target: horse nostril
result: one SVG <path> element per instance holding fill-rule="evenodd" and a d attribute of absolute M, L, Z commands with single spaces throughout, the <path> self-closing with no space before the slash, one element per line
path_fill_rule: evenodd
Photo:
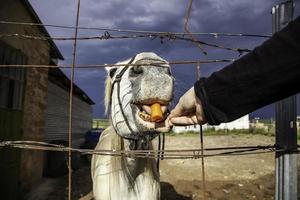
<path fill-rule="evenodd" d="M 143 68 L 140 66 L 134 66 L 133 65 L 132 70 L 135 74 L 139 74 L 143 73 Z"/>

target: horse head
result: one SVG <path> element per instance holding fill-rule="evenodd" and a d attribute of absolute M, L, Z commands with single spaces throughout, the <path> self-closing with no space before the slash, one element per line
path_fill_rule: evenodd
<path fill-rule="evenodd" d="M 167 61 L 153 53 L 140 53 L 134 57 L 125 61 L 117 63 L 117 66 L 107 67 L 106 69 L 108 73 L 106 84 L 106 96 L 105 98 L 106 110 L 110 109 L 110 113 L 112 124 L 118 135 L 122 137 L 133 141 L 142 140 L 151 140 L 161 132 L 165 132 L 170 130 L 165 125 L 165 120 L 167 116 L 167 108 L 173 97 L 173 85 L 174 80 L 171 74 L 170 66 Z M 123 64 L 127 64 L 124 66 L 120 66 Z"/>

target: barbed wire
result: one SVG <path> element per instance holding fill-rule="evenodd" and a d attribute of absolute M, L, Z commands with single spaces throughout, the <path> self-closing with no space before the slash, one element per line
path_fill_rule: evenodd
<path fill-rule="evenodd" d="M 129 29 L 109 28 L 93 27 L 83 26 L 79 26 L 78 29 L 83 30 L 93 30 L 102 31 L 115 32 L 126 33 L 147 34 L 168 34 L 186 36 L 191 35 L 212 36 L 216 38 L 220 36 L 231 37 L 250 37 L 265 38 L 269 38 L 272 36 L 270 35 L 262 34 L 242 33 L 211 32 L 193 32 L 189 33 L 183 32 L 161 31 L 138 30 L 133 29 Z M 70 29 L 75 29 L 76 27 L 75 26 L 59 25 L 51 24 L 31 23 L 25 22 L 5 21 L 1 21 L 0 19 L 0 24 L 20 25 L 31 26 L 42 26 L 55 28 Z"/>
<path fill-rule="evenodd" d="M 120 156 L 134 158 L 154 158 L 159 159 L 161 154 L 159 153 L 163 153 L 164 155 L 163 159 L 199 159 L 203 157 L 229 156 L 242 155 L 259 154 L 263 153 L 280 152 L 286 151 L 284 149 L 280 149 L 275 145 L 244 146 L 221 147 L 213 148 L 204 148 L 204 152 L 218 152 L 216 153 L 211 153 L 201 154 L 201 149 L 189 149 L 157 150 L 110 150 L 98 149 L 100 150 L 84 149 L 67 147 L 62 145 L 47 143 L 48 142 L 30 141 L 0 141 L 0 147 L 5 148 L 13 148 L 26 149 L 47 151 L 70 152 L 84 154 L 108 156 Z M 299 153 L 298 148 L 297 151 L 292 152 L 294 153 Z"/>
<path fill-rule="evenodd" d="M 217 63 L 230 63 L 235 61 L 234 57 L 229 59 L 222 59 L 202 60 L 184 60 L 178 61 L 160 62 L 154 63 L 134 64 L 78 64 L 74 67 L 83 69 L 88 68 L 94 68 L 113 67 L 133 66 L 142 66 L 140 65 L 147 66 L 156 66 L 164 67 L 161 65 L 167 65 L 165 64 L 174 65 L 180 65 L 195 64 L 200 63 L 204 64 Z M 6 65 L 0 64 L 0 68 L 12 67 L 29 68 L 71 68 L 71 64 L 61 65 L 44 65 L 34 64 L 22 65 L 14 64 Z"/>
<path fill-rule="evenodd" d="M 129 35 L 118 35 L 114 36 L 110 34 L 110 33 L 106 31 L 103 35 L 97 36 L 89 36 L 77 37 L 77 40 L 103 40 L 124 39 L 129 39 L 148 38 L 152 40 L 154 40 L 159 39 L 161 43 L 164 43 L 164 41 L 184 41 L 194 43 L 200 48 L 205 55 L 207 55 L 207 53 L 202 47 L 202 45 L 221 49 L 238 52 L 240 54 L 244 53 L 248 53 L 252 51 L 251 49 L 243 48 L 239 48 L 229 47 L 213 43 L 206 42 L 196 39 L 194 36 L 190 38 L 186 38 L 185 36 L 181 36 L 170 33 L 158 34 L 151 34 Z M 0 34 L 0 38 L 7 37 L 15 37 L 24 39 L 43 40 L 47 40 L 68 41 L 72 41 L 76 39 L 73 37 L 53 37 L 39 36 L 23 34 L 15 33 L 11 33 L 9 34 Z"/>

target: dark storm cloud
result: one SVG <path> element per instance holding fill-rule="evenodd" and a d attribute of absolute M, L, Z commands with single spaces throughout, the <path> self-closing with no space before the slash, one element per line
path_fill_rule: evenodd
<path fill-rule="evenodd" d="M 158 0 L 132 0 L 128 1 L 120 0 L 81 0 L 80 25 L 85 26 L 130 29 L 183 32 L 184 18 L 188 2 L 187 0 L 170 0 L 166 1 Z M 196 0 L 193 6 L 190 21 L 190 30 L 193 32 L 236 32 L 266 34 L 271 34 L 272 23 L 270 14 L 272 6 L 281 1 L 241 0 L 233 0 L 229 1 L 221 0 Z M 77 59 L 77 64 L 90 64 L 113 63 L 126 59 L 140 52 L 146 51 L 150 51 L 154 52 L 168 60 L 220 59 L 233 58 L 238 58 L 239 53 L 212 48 L 204 47 L 209 52 L 208 56 L 204 56 L 201 52 L 194 44 L 178 41 L 166 41 L 162 44 L 158 39 L 152 41 L 149 37 L 145 39 L 134 39 L 99 41 L 95 40 L 78 42 Z M 66 25 L 74 25 L 75 21 L 76 1 L 72 0 L 50 0 L 52 1 L 31 0 L 31 2 L 44 23 L 48 23 Z M 86 69 L 76 71 L 75 82 L 96 102 L 95 109 L 95 116 L 99 117 L 103 117 L 103 106 L 104 82 L 106 73 L 104 69 Z M 176 79 L 175 89 L 176 99 L 190 87 L 193 85 L 195 78 L 195 66 L 174 66 L 172 70 Z M 264 39 L 249 38 L 213 37 L 202 36 L 197 39 L 220 44 L 232 47 L 253 48 L 262 43 Z M 63 54 L 66 60 L 61 63 L 66 64 L 71 63 L 72 53 L 72 42 L 56 42 Z M 218 63 L 218 64 L 201 65 L 201 75 L 207 76 L 213 72 L 220 69 L 227 64 Z M 73 30 L 47 28 L 52 36 L 73 36 Z M 102 35 L 101 31 L 82 31 L 78 32 L 81 36 Z M 296 9 L 295 16 L 299 15 L 299 5 Z M 68 74 L 69 70 L 63 70 Z"/>

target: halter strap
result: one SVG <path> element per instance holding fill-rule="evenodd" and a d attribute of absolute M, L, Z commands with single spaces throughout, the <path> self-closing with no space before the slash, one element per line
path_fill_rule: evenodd
<path fill-rule="evenodd" d="M 132 57 L 128 64 L 120 71 L 121 72 L 117 74 L 114 81 L 113 82 L 112 87 L 112 91 L 113 91 L 115 83 L 119 84 L 118 85 L 117 93 L 118 103 L 120 107 L 120 110 L 124 118 L 124 120 L 126 124 L 127 128 L 128 126 L 129 131 L 133 133 L 133 130 L 130 125 L 127 118 L 125 117 L 125 113 L 123 107 L 121 103 L 120 92 L 120 85 L 121 79 L 123 75 L 129 67 L 130 63 L 131 65 L 133 61 L 134 61 L 136 56 Z M 132 139 L 130 138 L 124 137 L 124 138 L 128 139 Z M 131 138 L 134 139 L 136 138 Z M 111 94 L 112 96 L 112 93 Z"/>
<path fill-rule="evenodd" d="M 134 132 L 128 121 L 128 120 L 125 115 L 125 113 L 123 107 L 121 103 L 120 92 L 120 84 L 122 77 L 126 71 L 133 62 L 135 60 L 136 56 L 132 57 L 128 64 L 116 75 L 114 80 L 112 84 L 112 91 L 116 82 L 118 84 L 117 95 L 118 103 L 120 107 L 121 114 L 122 114 L 126 125 L 131 133 L 129 136 L 120 136 L 126 139 L 130 140 L 130 146 L 129 146 L 131 150 L 136 150 L 140 144 L 143 148 L 147 149 L 149 146 L 149 142 L 159 134 L 158 131 L 155 135 L 155 133 L 142 135 L 140 134 L 134 134 Z M 111 94 L 111 100 L 112 98 L 112 92 Z M 164 147 L 164 143 L 163 141 L 163 145 Z"/>

